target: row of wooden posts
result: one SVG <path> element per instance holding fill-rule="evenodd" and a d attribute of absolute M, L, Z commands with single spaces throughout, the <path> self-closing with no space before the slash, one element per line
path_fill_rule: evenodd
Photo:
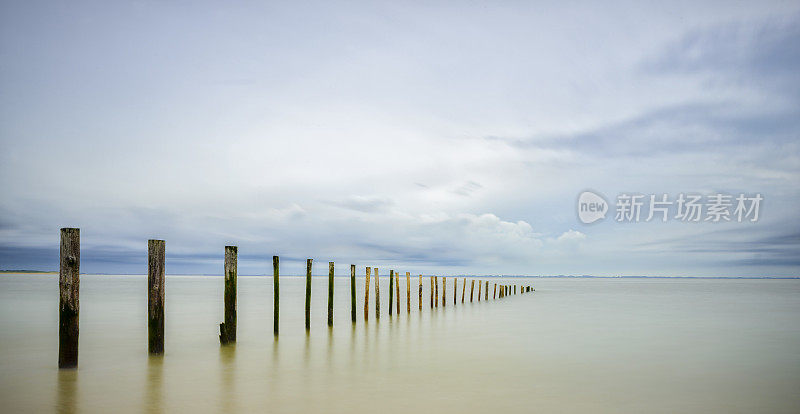
<path fill-rule="evenodd" d="M 59 320 L 59 368 L 73 368 L 77 366 L 78 356 L 79 275 L 80 259 L 80 233 L 78 228 L 62 228 L 61 233 L 59 283 L 60 297 Z M 148 349 L 150 354 L 162 354 L 164 350 L 165 255 L 165 240 L 148 240 Z M 237 246 L 225 246 L 224 265 L 224 320 L 219 327 L 219 338 L 222 345 L 236 342 Z M 375 301 L 375 319 L 380 318 L 379 268 L 366 267 L 366 277 L 363 319 L 369 320 L 369 301 L 371 276 L 374 269 Z M 389 277 L 389 314 L 392 315 L 394 302 L 397 314 L 401 312 L 399 273 L 391 269 Z M 430 307 L 446 306 L 447 277 L 442 277 L 441 303 L 439 292 L 439 277 L 431 275 Z M 274 336 L 279 334 L 279 256 L 273 256 L 274 312 Z M 502 298 L 511 294 L 531 292 L 531 286 L 494 284 L 492 298 Z M 311 281 L 312 259 L 307 259 L 305 295 L 305 329 L 310 330 Z M 333 327 L 334 262 L 329 261 L 327 313 L 327 325 Z M 351 318 L 353 323 L 357 321 L 356 304 L 356 265 L 350 265 Z M 478 300 L 489 300 L 489 281 L 478 280 Z M 411 273 L 406 271 L 406 312 L 411 313 Z M 419 274 L 419 311 L 423 306 L 423 275 Z M 458 278 L 453 276 L 453 306 L 457 304 Z M 465 301 L 467 279 L 463 278 L 461 296 L 461 304 Z M 471 279 L 469 301 L 474 301 L 475 280 Z"/>

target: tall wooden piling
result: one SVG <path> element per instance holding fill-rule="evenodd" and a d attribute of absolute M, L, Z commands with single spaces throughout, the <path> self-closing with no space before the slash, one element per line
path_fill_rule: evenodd
<path fill-rule="evenodd" d="M 454 284 L 454 290 L 453 295 L 454 307 L 457 303 L 457 277 L 455 277 L 453 278 Z"/>
<path fill-rule="evenodd" d="M 497 297 L 497 285 L 495 282 L 493 285 L 493 299 L 496 299 Z"/>
<path fill-rule="evenodd" d="M 410 313 L 410 272 L 406 272 L 407 292 L 407 313 Z"/>
<path fill-rule="evenodd" d="M 165 269 L 165 240 L 148 240 L 148 350 L 150 354 L 162 354 L 164 351 L 164 341 Z"/>
<path fill-rule="evenodd" d="M 438 308 L 439 302 L 438 283 L 438 276 L 436 276 L 434 277 L 435 285 L 435 296 L 434 306 Z"/>
<path fill-rule="evenodd" d="M 481 301 L 482 291 L 483 282 L 480 279 L 478 282 L 479 289 L 478 294 L 478 302 L 480 302 Z"/>
<path fill-rule="evenodd" d="M 61 228 L 60 233 L 59 298 L 59 347 L 58 368 L 76 368 L 78 363 L 79 315 L 80 251 L 80 230 L 76 228 Z"/>
<path fill-rule="evenodd" d="M 514 285 L 513 290 L 513 294 L 516 295 L 517 293 L 517 285 Z"/>
<path fill-rule="evenodd" d="M 395 288 L 396 312 L 399 317 L 400 311 L 400 301 L 399 280 L 399 272 L 395 272 Z"/>
<path fill-rule="evenodd" d="M 487 300 L 488 300 L 489 280 L 488 282 L 488 279 L 485 283 L 484 299 Z"/>
<path fill-rule="evenodd" d="M 224 275 L 224 322 L 220 324 L 220 344 L 227 344 L 236 342 L 237 320 L 236 308 L 237 296 L 237 262 L 238 248 L 235 246 L 225 246 Z"/>
<path fill-rule="evenodd" d="M 334 288 L 334 262 L 329 262 L 328 288 L 328 302 L 327 323 L 329 327 L 333 327 L 333 310 Z"/>
<path fill-rule="evenodd" d="M 464 303 L 465 299 L 465 298 L 466 278 L 463 278 L 462 286 L 462 290 L 461 303 Z"/>
<path fill-rule="evenodd" d="M 376 315 L 376 319 L 380 319 L 380 302 L 379 279 L 379 273 L 378 268 L 374 268 L 375 274 L 375 297 Z"/>
<path fill-rule="evenodd" d="M 446 277 L 443 276 L 442 279 L 442 293 L 441 302 L 443 307 L 446 306 Z"/>
<path fill-rule="evenodd" d="M 390 281 L 389 286 L 389 315 L 391 316 L 393 312 L 393 306 L 394 284 L 394 276 L 395 272 L 394 270 L 390 270 L 389 281 Z"/>
<path fill-rule="evenodd" d="M 470 298 L 470 302 L 473 302 L 473 297 L 475 281 L 476 280 L 472 279 L 471 282 Z"/>
<path fill-rule="evenodd" d="M 307 261 L 306 279 L 305 300 L 305 328 L 307 331 L 310 330 L 310 317 L 311 295 L 311 280 L 312 268 L 313 260 L 309 258 Z"/>
<path fill-rule="evenodd" d="M 364 311 L 364 315 L 365 321 L 368 320 L 369 308 L 369 297 L 370 283 L 371 271 L 371 267 L 366 267 L 366 275 L 365 290 Z"/>
<path fill-rule="evenodd" d="M 355 264 L 351 264 L 350 286 L 351 294 L 351 318 L 353 323 L 357 322 L 356 321 L 356 291 L 355 278 L 356 268 Z"/>
<path fill-rule="evenodd" d="M 423 275 L 419 274 L 419 295 L 418 302 L 419 310 L 422 311 L 422 297 L 423 287 L 422 280 L 422 276 Z"/>
<path fill-rule="evenodd" d="M 280 299 L 279 278 L 279 256 L 273 256 L 273 287 L 274 291 L 273 322 L 273 327 L 274 335 L 277 336 L 279 335 L 279 312 L 280 308 L 279 303 Z"/>
<path fill-rule="evenodd" d="M 430 308 L 433 309 L 434 307 L 434 276 L 430 276 Z"/>

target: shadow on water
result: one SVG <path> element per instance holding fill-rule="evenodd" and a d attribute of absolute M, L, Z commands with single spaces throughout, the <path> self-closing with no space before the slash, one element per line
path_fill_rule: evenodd
<path fill-rule="evenodd" d="M 163 356 L 152 355 L 148 357 L 147 380 L 147 385 L 145 389 L 145 411 L 149 413 L 163 413 Z"/>
<path fill-rule="evenodd" d="M 220 388 L 221 392 L 221 412 L 237 412 L 235 389 L 235 344 L 229 344 L 224 346 L 220 346 L 220 364 L 221 378 L 220 376 L 221 386 Z"/>
<path fill-rule="evenodd" d="M 69 414 L 77 412 L 77 393 L 78 373 L 77 369 L 58 370 L 57 397 L 57 412 L 60 414 Z"/>

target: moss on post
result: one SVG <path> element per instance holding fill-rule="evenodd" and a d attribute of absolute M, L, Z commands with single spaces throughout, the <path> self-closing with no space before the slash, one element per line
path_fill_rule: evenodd
<path fill-rule="evenodd" d="M 237 326 L 237 316 L 236 312 L 237 294 L 237 258 L 238 250 L 237 246 L 225 246 L 224 277 L 224 321 L 220 326 L 220 343 L 223 345 L 236 342 Z"/>

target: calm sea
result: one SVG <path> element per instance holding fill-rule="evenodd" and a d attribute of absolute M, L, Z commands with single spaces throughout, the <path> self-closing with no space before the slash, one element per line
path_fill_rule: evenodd
<path fill-rule="evenodd" d="M 417 279 L 412 278 L 412 312 L 406 313 L 405 281 L 401 278 L 401 314 L 388 316 L 388 279 L 383 277 L 381 319 L 376 322 L 372 303 L 368 323 L 363 320 L 363 277 L 357 279 L 358 323 L 350 322 L 349 277 L 336 277 L 334 329 L 326 327 L 327 277 L 313 279 L 311 332 L 307 335 L 303 323 L 303 278 L 281 277 L 281 334 L 277 342 L 272 335 L 272 279 L 268 277 L 239 277 L 238 344 L 220 348 L 217 335 L 223 317 L 221 276 L 167 276 L 165 357 L 147 357 L 146 276 L 81 275 L 79 370 L 57 370 L 58 279 L 56 275 L 8 275 L 0 276 L 0 406 L 3 412 L 159 412 L 394 413 L 431 412 L 446 413 L 528 412 L 800 413 L 800 280 L 640 279 L 561 279 L 553 278 L 507 279 L 503 282 L 534 285 L 536 293 L 470 303 L 468 286 L 466 302 L 457 304 L 452 305 L 452 279 L 448 279 L 448 305 L 430 311 L 428 279 L 424 279 L 423 312 L 417 308 Z"/>

